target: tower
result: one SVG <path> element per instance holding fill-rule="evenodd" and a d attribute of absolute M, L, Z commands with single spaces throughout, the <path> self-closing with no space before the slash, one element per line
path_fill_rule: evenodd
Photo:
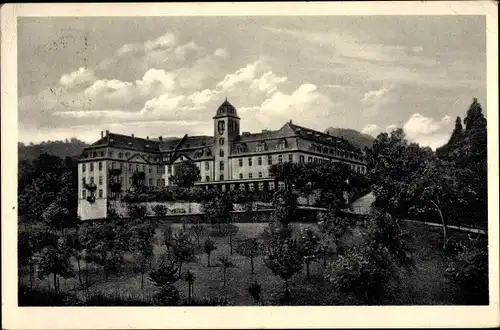
<path fill-rule="evenodd" d="M 215 180 L 228 180 L 230 177 L 230 168 L 228 159 L 231 149 L 232 142 L 240 135 L 239 126 L 240 119 L 237 115 L 235 107 L 229 103 L 226 99 L 219 107 L 214 117 L 214 123 L 215 167 Z"/>

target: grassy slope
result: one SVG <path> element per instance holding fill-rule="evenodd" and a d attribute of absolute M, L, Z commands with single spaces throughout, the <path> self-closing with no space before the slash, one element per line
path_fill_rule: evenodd
<path fill-rule="evenodd" d="M 411 232 L 410 245 L 412 247 L 418 270 L 411 274 L 401 273 L 402 279 L 401 283 L 397 284 L 396 293 L 385 304 L 414 304 L 418 305 L 437 304 L 444 305 L 453 303 L 453 297 L 449 285 L 443 275 L 447 263 L 446 258 L 440 247 L 441 238 L 439 229 L 412 224 L 406 224 L 407 229 Z M 194 285 L 194 294 L 196 298 L 227 295 L 231 305 L 251 305 L 255 304 L 247 292 L 247 286 L 256 279 L 262 286 L 262 294 L 265 304 L 281 304 L 282 293 L 284 289 L 284 282 L 278 277 L 274 276 L 265 266 L 259 257 L 255 262 L 255 277 L 250 276 L 250 263 L 248 259 L 235 253 L 231 256 L 236 267 L 228 270 L 228 292 L 224 292 L 221 269 L 217 267 L 207 267 L 206 255 L 200 251 L 197 255 L 198 262 L 183 266 L 183 271 L 189 269 L 193 271 L 196 277 Z M 339 299 L 324 280 L 322 274 L 323 268 L 322 263 L 314 263 L 311 268 L 312 282 L 308 283 L 305 274 L 305 270 L 293 277 L 290 282 L 291 294 L 294 301 L 290 304 L 317 305 L 352 304 L 356 302 Z M 109 292 L 128 295 L 149 297 L 153 295 L 155 288 L 146 276 L 144 294 L 140 288 L 140 275 L 134 274 L 128 266 L 120 275 L 111 276 L 106 283 L 102 277 L 90 290 L 94 291 Z M 212 265 L 217 264 L 217 258 L 224 254 L 229 255 L 228 237 L 214 237 L 218 248 L 211 256 Z M 265 224 L 248 224 L 237 224 L 241 228 L 237 236 L 256 236 L 264 230 Z M 61 289 L 66 290 L 75 290 L 78 283 L 77 277 L 66 280 L 61 279 Z M 187 283 L 179 280 L 177 287 L 183 296 L 187 296 Z M 51 283 L 51 278 L 42 280 L 36 280 L 36 284 L 47 288 Z M 156 243 L 155 248 L 155 255 L 159 255 L 165 248 Z M 30 283 L 25 273 L 21 280 L 25 283 Z M 157 239 L 161 238 L 161 231 L 157 228 Z M 180 228 L 179 224 L 174 228 Z"/>

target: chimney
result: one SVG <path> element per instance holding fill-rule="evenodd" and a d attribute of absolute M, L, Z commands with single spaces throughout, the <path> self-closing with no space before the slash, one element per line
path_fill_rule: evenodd
<path fill-rule="evenodd" d="M 292 119 L 291 120 L 290 118 L 289 123 L 292 124 Z"/>
<path fill-rule="evenodd" d="M 146 140 L 149 140 L 149 136 L 148 137 L 147 135 Z"/>
<path fill-rule="evenodd" d="M 162 141 L 162 136 L 159 136 L 159 141 Z"/>
<path fill-rule="evenodd" d="M 104 131 L 101 131 L 101 138 L 105 137 L 104 136 Z"/>
<path fill-rule="evenodd" d="M 109 135 L 109 130 L 106 130 L 106 136 Z"/>
<path fill-rule="evenodd" d="M 133 132 L 131 135 L 132 139 L 134 136 Z"/>

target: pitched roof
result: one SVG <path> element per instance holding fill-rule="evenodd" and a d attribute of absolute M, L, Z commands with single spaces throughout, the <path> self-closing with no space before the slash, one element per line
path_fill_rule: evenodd
<path fill-rule="evenodd" d="M 288 124 L 298 137 L 309 140 L 321 143 L 328 144 L 347 150 L 360 152 L 360 150 L 344 139 L 334 136 L 312 129 L 304 127 L 288 122 L 287 126 Z"/>
<path fill-rule="evenodd" d="M 213 118 L 225 117 L 228 116 L 238 118 L 237 112 L 235 107 L 227 101 L 227 97 L 226 100 L 221 104 L 217 110 L 215 115 Z"/>
<path fill-rule="evenodd" d="M 158 145 L 158 141 L 156 141 L 125 135 L 113 133 L 108 134 L 91 145 L 90 147 L 104 146 L 120 148 L 126 148 L 136 150 L 155 152 L 159 151 Z"/>

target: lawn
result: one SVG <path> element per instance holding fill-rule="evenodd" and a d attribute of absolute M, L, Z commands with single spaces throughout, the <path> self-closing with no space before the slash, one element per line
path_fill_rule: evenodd
<path fill-rule="evenodd" d="M 245 306 L 256 304 L 248 293 L 247 287 L 255 281 L 262 285 L 262 305 L 332 305 L 357 304 L 353 300 L 338 296 L 323 278 L 323 262 L 314 262 L 311 267 L 311 279 L 308 281 L 304 270 L 292 277 L 289 283 L 291 298 L 287 301 L 283 301 L 284 281 L 275 275 L 264 265 L 261 257 L 255 258 L 255 275 L 251 275 L 249 259 L 236 253 L 230 254 L 229 237 L 212 237 L 218 247 L 211 255 L 211 267 L 207 267 L 207 256 L 201 250 L 197 251 L 196 261 L 183 266 L 183 271 L 190 269 L 195 275 L 194 294 L 197 299 L 215 297 L 227 297 L 230 305 Z M 401 282 L 393 283 L 394 293 L 383 303 L 390 305 L 448 305 L 454 303 L 453 289 L 444 277 L 448 256 L 441 250 L 441 234 L 438 228 L 414 224 L 405 224 L 405 228 L 412 234 L 408 240 L 418 270 L 412 273 L 401 272 Z M 145 277 L 144 290 L 141 290 L 141 274 L 135 274 L 127 263 L 121 273 L 110 276 L 106 282 L 101 274 L 95 275 L 98 280 L 90 289 L 91 292 L 100 292 L 146 299 L 151 298 L 157 288 Z M 262 233 L 267 224 L 260 223 L 238 223 L 239 230 L 236 239 L 244 237 L 255 237 Z M 223 255 L 229 255 L 236 267 L 227 270 L 227 288 L 223 286 L 222 268 L 216 266 L 218 258 Z M 60 288 L 65 291 L 70 291 L 78 295 L 85 295 L 78 288 L 78 277 L 67 279 L 61 279 Z M 161 224 L 156 230 L 154 253 L 157 257 L 166 249 L 161 243 Z M 181 280 L 175 284 L 183 297 L 187 298 L 188 284 Z M 53 281 L 49 278 L 35 281 L 35 286 L 47 289 Z M 27 286 L 30 280 L 24 270 L 19 278 Z M 173 224 L 174 231 L 181 230 L 182 224 Z M 295 227 L 314 226 L 310 224 L 294 224 Z M 463 235 L 456 233 L 456 239 L 464 239 Z M 329 260 L 334 260 L 335 256 L 331 256 Z"/>

